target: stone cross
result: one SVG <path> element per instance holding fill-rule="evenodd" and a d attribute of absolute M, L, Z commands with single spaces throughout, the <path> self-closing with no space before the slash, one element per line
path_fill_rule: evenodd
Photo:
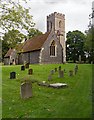
<path fill-rule="evenodd" d="M 25 82 L 21 84 L 20 93 L 21 91 L 21 98 L 23 98 L 23 99 L 32 97 L 32 86 L 31 82 L 27 81 L 29 82 Z"/>

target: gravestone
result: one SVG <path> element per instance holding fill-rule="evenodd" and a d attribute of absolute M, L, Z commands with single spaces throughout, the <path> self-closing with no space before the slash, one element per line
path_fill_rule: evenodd
<path fill-rule="evenodd" d="M 66 70 L 64 69 L 65 74 L 66 72 Z"/>
<path fill-rule="evenodd" d="M 49 75 L 48 77 L 48 81 L 51 81 L 52 79 L 52 75 Z"/>
<path fill-rule="evenodd" d="M 61 66 L 59 66 L 58 70 L 61 71 Z"/>
<path fill-rule="evenodd" d="M 24 71 L 25 70 L 25 66 L 21 66 L 21 71 Z"/>
<path fill-rule="evenodd" d="M 74 73 L 76 76 L 77 72 L 77 69 L 75 67 L 74 69 Z"/>
<path fill-rule="evenodd" d="M 74 72 L 75 76 L 78 70 L 78 65 L 75 65 Z"/>
<path fill-rule="evenodd" d="M 24 83 L 21 84 L 20 93 L 21 91 L 21 98 L 23 98 L 23 99 L 32 97 L 32 85 L 30 81 L 26 81 L 28 82 L 25 81 Z"/>
<path fill-rule="evenodd" d="M 58 88 L 67 87 L 68 85 L 64 83 L 52 83 L 54 84 L 49 84 L 49 87 Z"/>
<path fill-rule="evenodd" d="M 29 75 L 32 75 L 33 73 L 33 69 L 29 69 L 28 72 Z"/>
<path fill-rule="evenodd" d="M 75 67 L 78 71 L 78 65 L 75 65 Z"/>
<path fill-rule="evenodd" d="M 29 68 L 29 63 L 26 63 L 25 66 L 25 68 Z"/>
<path fill-rule="evenodd" d="M 52 76 L 54 74 L 54 70 L 51 70 L 50 73 Z"/>
<path fill-rule="evenodd" d="M 10 75 L 10 79 L 15 79 L 16 77 L 16 72 L 11 72 Z"/>
<path fill-rule="evenodd" d="M 57 68 L 53 69 L 56 71 L 54 72 L 57 72 Z"/>
<path fill-rule="evenodd" d="M 81 55 L 79 55 L 79 63 L 81 63 Z"/>
<path fill-rule="evenodd" d="M 73 76 L 73 70 L 70 70 L 69 72 L 69 76 Z"/>
<path fill-rule="evenodd" d="M 64 71 L 62 70 L 63 71 L 58 71 L 58 77 L 60 78 L 64 77 Z"/>

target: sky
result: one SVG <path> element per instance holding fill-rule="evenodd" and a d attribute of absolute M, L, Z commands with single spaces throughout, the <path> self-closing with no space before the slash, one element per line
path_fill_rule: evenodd
<path fill-rule="evenodd" d="M 46 22 L 47 19 L 46 18 L 48 15 L 55 12 L 65 14 L 65 24 L 66 34 L 68 31 L 79 30 L 83 32 L 88 29 L 89 19 L 89 14 L 91 14 L 92 10 L 92 1 L 94 0 L 29 0 L 28 4 L 31 8 L 30 12 L 33 17 L 33 21 L 37 24 L 36 25 L 35 27 L 44 33 L 47 31 Z"/>

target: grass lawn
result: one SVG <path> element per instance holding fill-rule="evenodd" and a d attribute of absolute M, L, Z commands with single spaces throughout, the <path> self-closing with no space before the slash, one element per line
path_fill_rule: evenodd
<path fill-rule="evenodd" d="M 2 117 L 5 118 L 90 118 L 92 114 L 92 69 L 92 65 L 88 64 L 78 64 L 79 69 L 77 74 L 73 76 L 69 77 L 68 72 L 69 70 L 73 70 L 75 65 L 75 64 L 50 64 L 46 65 L 30 65 L 30 68 L 32 68 L 34 72 L 32 76 L 31 74 L 30 77 L 31 81 L 32 79 L 40 81 L 47 81 L 48 83 L 48 76 L 51 70 L 60 65 L 61 65 L 62 69 L 66 69 L 66 73 L 64 73 L 64 78 L 58 78 L 58 72 L 53 75 L 52 77 L 52 81 L 49 82 L 52 83 L 61 82 L 69 84 L 67 88 L 60 88 L 60 89 L 48 87 L 40 86 L 38 86 L 36 82 L 32 84 L 32 94 L 33 94 L 32 98 L 26 99 L 25 100 L 21 99 L 20 94 L 20 88 L 21 80 L 25 77 L 26 77 L 28 73 L 28 69 L 27 68 L 24 72 L 20 70 L 21 66 L 20 65 L 14 66 L 2 66 Z M 11 71 L 15 71 L 17 74 L 17 78 L 13 80 L 9 78 L 10 74 Z"/>

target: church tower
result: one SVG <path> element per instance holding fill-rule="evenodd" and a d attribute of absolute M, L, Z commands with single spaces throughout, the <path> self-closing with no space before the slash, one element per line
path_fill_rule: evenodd
<path fill-rule="evenodd" d="M 60 13 L 55 12 L 53 13 L 48 16 L 47 17 L 47 32 L 48 32 L 52 31 L 56 33 L 61 45 L 62 45 L 63 55 L 63 62 L 66 62 L 66 47 L 65 34 L 65 15 Z"/>

